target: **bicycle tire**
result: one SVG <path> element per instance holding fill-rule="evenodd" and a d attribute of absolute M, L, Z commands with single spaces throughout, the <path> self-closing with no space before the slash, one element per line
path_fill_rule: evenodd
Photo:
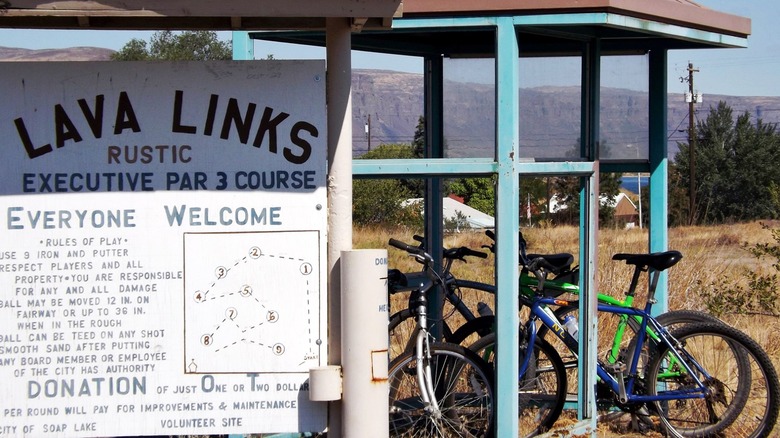
<path fill-rule="evenodd" d="M 430 364 L 434 387 L 441 411 L 441 416 L 437 418 L 423 403 L 417 378 L 417 370 L 418 362 L 414 351 L 405 351 L 389 365 L 389 415 L 390 437 L 494 437 L 495 404 L 494 377 L 492 368 L 474 353 L 466 348 L 448 343 L 431 343 L 429 364 Z"/>
<path fill-rule="evenodd" d="M 654 319 L 669 331 L 671 331 L 681 325 L 693 323 L 725 323 L 716 317 L 704 312 L 691 310 L 674 310 L 662 314 Z M 639 323 L 633 318 L 629 318 L 627 322 L 627 328 L 631 330 L 631 333 L 625 333 L 624 338 L 629 339 L 629 343 L 618 355 L 618 360 L 625 361 L 633 357 L 633 352 L 636 346 L 636 334 L 640 327 Z M 578 305 L 562 307 L 555 310 L 556 317 L 559 321 L 563 321 L 564 317 L 572 313 L 578 312 Z M 568 369 L 576 366 L 577 362 L 576 356 L 561 356 Z M 539 328 L 538 336 L 544 338 L 550 329 L 544 325 Z M 649 355 L 645 355 L 642 364 L 648 363 Z"/>
<path fill-rule="evenodd" d="M 669 332 L 671 332 L 684 325 L 695 323 L 709 323 L 726 324 L 716 317 L 702 311 L 688 310 L 675 310 L 666 312 L 654 318 L 655 320 Z M 628 323 L 634 334 L 630 341 L 628 346 L 621 355 L 620 360 L 624 361 L 633 357 L 637 342 L 636 335 L 640 327 L 639 323 L 633 318 L 629 318 Z M 643 365 L 648 365 L 651 354 L 649 351 L 643 354 Z M 647 338 L 649 348 L 658 348 L 657 344 L 654 340 Z M 743 366 L 747 366 L 747 362 L 743 361 L 739 363 Z"/>
<path fill-rule="evenodd" d="M 537 338 L 534 347 L 534 355 L 525 374 L 519 377 L 518 388 L 519 418 L 518 423 L 520 437 L 531 437 L 549 431 L 553 426 L 561 414 L 566 402 L 566 372 L 563 362 L 555 349 L 548 343 L 542 339 Z M 494 357 L 496 337 L 495 332 L 479 338 L 470 348 L 491 364 Z M 520 339 L 520 353 L 521 363 L 527 349 L 523 339 Z"/>
<path fill-rule="evenodd" d="M 642 432 L 648 428 L 658 428 L 647 415 L 647 410 L 638 405 L 633 404 L 625 405 L 618 403 L 613 393 L 600 385 L 597 397 L 599 408 L 611 422 L 625 422 L 623 427 Z M 695 323 L 713 323 L 726 324 L 717 318 L 704 312 L 687 310 L 677 310 L 664 313 L 654 319 L 670 331 L 680 326 Z M 629 366 L 635 350 L 637 341 L 637 333 L 641 325 L 633 318 L 629 317 L 621 348 L 613 362 L 622 362 Z M 576 399 L 577 389 L 576 383 L 578 378 L 577 357 L 566 350 L 567 354 L 560 354 L 567 370 L 567 377 L 570 384 L 567 397 L 570 401 Z M 645 349 L 637 366 L 637 375 L 643 376 L 652 356 L 652 350 L 657 349 L 657 343 L 650 338 L 646 338 Z M 555 312 L 556 316 L 561 321 L 567 314 L 578 312 L 578 305 L 558 308 Z M 599 354 L 600 360 L 608 360 L 612 353 L 611 349 L 612 345 L 609 341 L 604 349 Z M 749 373 L 747 360 L 739 356 L 737 360 L 737 364 L 743 372 Z M 539 331 L 539 337 L 545 336 L 549 329 L 543 325 Z M 618 407 L 624 412 L 615 411 L 614 406 Z M 630 417 L 630 421 L 626 421 L 626 414 Z"/>
<path fill-rule="evenodd" d="M 678 326 L 691 323 L 717 323 L 726 324 L 722 320 L 706 312 L 694 310 L 672 310 L 659 315 L 655 318 L 659 323 L 670 331 L 671 331 L 679 327 Z"/>
<path fill-rule="evenodd" d="M 675 400 L 668 402 L 657 401 L 652 404 L 663 426 L 672 436 L 683 437 L 709 436 L 719 434 L 723 436 L 760 438 L 769 436 L 778 418 L 780 388 L 777 373 L 768 355 L 755 341 L 741 331 L 722 323 L 694 323 L 680 326 L 671 333 L 684 347 L 682 353 L 691 357 L 711 375 L 704 383 L 714 392 L 705 399 Z M 660 388 L 667 392 L 690 385 L 691 379 L 683 373 L 676 377 L 658 377 L 667 371 L 669 346 L 662 343 L 654 353 L 647 368 L 645 387 L 649 395 L 657 395 Z M 738 355 L 749 362 L 748 373 L 739 363 Z"/>
<path fill-rule="evenodd" d="M 463 345 L 464 341 L 470 340 L 472 335 L 476 335 L 480 338 L 493 332 L 495 321 L 495 315 L 489 315 L 487 316 L 480 316 L 467 322 L 459 327 L 448 339 L 449 342 Z M 474 341 L 469 343 L 469 345 L 477 341 L 476 338 Z"/>
<path fill-rule="evenodd" d="M 416 336 L 419 330 L 414 312 L 410 309 L 406 308 L 394 313 L 390 317 L 388 325 L 388 350 L 389 360 L 391 361 L 406 351 L 414 351 Z M 442 322 L 442 330 L 443 340 L 448 342 L 452 334 L 451 330 L 446 322 Z"/>

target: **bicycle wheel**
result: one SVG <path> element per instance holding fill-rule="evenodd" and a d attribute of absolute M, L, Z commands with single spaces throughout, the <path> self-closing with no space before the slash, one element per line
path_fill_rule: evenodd
<path fill-rule="evenodd" d="M 409 309 L 403 309 L 391 315 L 389 320 L 388 331 L 389 336 L 388 347 L 389 360 L 392 361 L 406 351 L 414 352 L 416 335 L 419 330 L 414 312 Z M 450 328 L 444 321 L 441 322 L 442 328 L 443 340 L 449 342 L 449 338 L 452 336 Z M 430 324 L 431 327 L 436 326 L 436 322 Z"/>
<path fill-rule="evenodd" d="M 670 331 L 677 329 L 679 326 L 692 323 L 717 323 L 726 324 L 716 317 L 705 312 L 693 310 L 674 310 L 663 313 L 655 318 L 659 323 Z"/>
<path fill-rule="evenodd" d="M 463 341 L 472 341 L 467 344 L 469 345 L 475 343 L 480 337 L 485 336 L 493 332 L 495 321 L 495 315 L 490 315 L 488 316 L 480 316 L 467 322 L 459 327 L 448 339 L 448 342 L 465 345 Z"/>
<path fill-rule="evenodd" d="M 607 333 L 608 336 L 600 337 L 598 358 L 608 363 L 621 362 L 629 366 L 633 357 L 640 323 L 634 317 L 629 317 L 623 333 L 618 333 L 617 329 L 621 315 L 604 312 L 599 312 L 599 333 Z M 647 417 L 647 410 L 641 405 L 632 404 L 624 405 L 619 403 L 612 391 L 599 384 L 597 388 L 597 401 L 604 420 L 609 421 L 616 429 L 641 431 L 658 427 Z M 706 322 L 723 323 L 715 317 L 700 311 L 677 310 L 657 316 L 656 321 L 669 330 L 687 324 Z M 577 400 L 578 359 L 555 336 L 546 336 L 560 353 L 567 370 L 567 376 L 569 384 L 567 399 L 571 402 Z M 651 351 L 657 348 L 657 341 L 648 336 L 637 366 L 637 375 L 643 376 L 652 355 Z M 557 318 L 562 321 L 566 315 L 578 316 L 578 306 L 559 307 L 555 312 Z M 744 372 L 747 368 L 747 361 L 739 359 L 738 364 Z M 539 329 L 539 336 L 545 336 L 549 330 L 543 326 Z"/>
<path fill-rule="evenodd" d="M 389 375 L 389 384 L 390 410 L 389 415 L 390 435 L 394 437 L 492 437 L 494 425 L 494 393 L 492 369 L 474 353 L 460 346 L 447 343 L 432 343 L 430 350 L 430 358 L 426 362 L 430 367 L 435 395 L 440 409 L 437 413 L 423 402 L 417 376 L 419 365 L 414 351 L 405 351 L 390 364 Z"/>
<path fill-rule="evenodd" d="M 519 436 L 530 437 L 549 431 L 560 416 L 566 401 L 566 371 L 559 355 L 551 345 L 542 339 L 537 338 L 528 368 L 524 374 L 519 376 L 518 389 L 519 417 Z M 496 336 L 494 332 L 481 338 L 469 348 L 491 363 L 495 357 L 495 348 Z M 521 364 L 527 351 L 525 340 L 521 338 L 520 353 Z"/>
<path fill-rule="evenodd" d="M 738 330 L 721 323 L 695 323 L 685 325 L 673 331 L 672 335 L 682 347 L 678 351 L 685 361 L 696 370 L 695 376 L 708 388 L 709 394 L 704 398 L 657 401 L 652 404 L 663 426 L 671 435 L 681 437 L 695 437 L 719 434 L 730 437 L 766 437 L 771 433 L 778 416 L 780 388 L 776 371 L 765 351 L 752 339 Z M 695 387 L 693 376 L 687 373 L 681 363 L 673 358 L 667 344 L 661 344 L 650 361 L 645 378 L 645 388 L 648 394 L 675 396 L 675 391 L 681 391 Z"/>
<path fill-rule="evenodd" d="M 613 333 L 617 336 L 622 336 L 622 340 L 618 338 L 618 343 L 621 347 L 613 359 L 610 349 L 613 344 L 606 343 L 599 350 L 599 357 L 608 362 L 622 361 L 626 363 L 632 358 L 636 343 L 636 335 L 641 325 L 633 316 L 627 319 L 626 331 L 621 335 L 615 333 L 616 326 L 618 318 L 612 318 L 613 322 L 606 318 L 610 314 L 603 312 L 598 315 L 604 323 L 599 325 L 599 333 Z M 670 331 L 684 324 L 697 323 L 718 323 L 725 324 L 721 320 L 705 312 L 688 310 L 676 310 L 664 313 L 655 318 L 657 322 Z M 566 315 L 578 316 L 578 306 L 568 306 L 556 309 L 555 314 L 559 321 L 563 321 Z M 577 359 L 575 355 L 567 354 L 561 356 L 568 369 L 577 366 Z M 647 364 L 650 356 L 645 351 L 640 361 L 640 368 Z M 550 330 L 545 326 L 540 326 L 539 331 L 539 337 L 545 337 Z M 648 347 L 654 348 L 656 341 L 648 338 Z M 614 342 L 614 339 L 604 338 L 608 342 Z"/>
<path fill-rule="evenodd" d="M 676 310 L 663 313 L 655 318 L 658 323 L 668 331 L 671 332 L 684 325 L 696 323 L 707 323 L 726 324 L 719 319 L 711 315 L 704 312 L 691 310 Z M 619 360 L 625 361 L 630 360 L 633 356 L 637 341 L 636 334 L 640 328 L 640 324 L 635 318 L 629 318 L 628 323 L 631 330 L 630 335 L 631 340 L 628 346 L 620 355 Z M 657 340 L 648 337 L 646 340 L 646 349 L 642 354 L 640 362 L 640 369 L 648 364 L 651 354 L 650 349 L 658 348 Z M 740 361 L 743 370 L 747 369 L 747 361 Z"/>

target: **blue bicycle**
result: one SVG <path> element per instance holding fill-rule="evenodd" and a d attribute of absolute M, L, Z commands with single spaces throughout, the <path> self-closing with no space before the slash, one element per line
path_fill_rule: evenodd
<path fill-rule="evenodd" d="M 634 266 L 635 274 L 632 279 L 632 291 L 641 272 L 649 271 L 650 279 L 647 303 L 643 309 L 605 304 L 598 304 L 599 316 L 607 313 L 626 316 L 640 322 L 631 351 L 623 360 L 615 363 L 599 360 L 597 364 L 597 400 L 613 411 L 615 407 L 638 416 L 646 427 L 664 431 L 674 437 L 724 436 L 764 437 L 770 435 L 778 416 L 778 399 L 780 387 L 775 369 L 763 349 L 744 333 L 720 323 L 693 323 L 674 329 L 671 333 L 651 315 L 660 273 L 676 264 L 683 256 L 676 250 L 651 254 L 617 254 L 613 258 Z M 546 327 L 575 355 L 578 350 L 578 340 L 556 316 L 551 307 L 572 307 L 572 302 L 544 294 L 544 281 L 548 272 L 555 269 L 543 256 L 529 261 L 527 267 L 540 282 L 533 296 L 521 296 L 524 305 L 530 309 L 530 318 L 522 327 L 520 351 L 519 388 L 521 399 L 526 387 L 540 403 L 549 402 L 549 398 L 538 399 L 539 395 L 531 391 L 553 370 L 538 361 L 537 349 L 527 347 L 540 345 L 539 325 Z M 494 354 L 495 334 L 491 333 L 475 342 L 470 348 L 490 360 Z M 564 406 L 555 406 L 556 412 L 561 412 Z"/>

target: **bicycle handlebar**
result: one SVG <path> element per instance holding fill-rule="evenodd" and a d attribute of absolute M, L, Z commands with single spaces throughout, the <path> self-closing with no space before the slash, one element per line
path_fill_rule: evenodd
<path fill-rule="evenodd" d="M 487 258 L 487 254 L 483 252 L 474 250 L 464 246 L 458 248 L 445 249 L 442 257 L 453 259 L 458 259 L 464 261 L 466 256 L 472 256 L 480 258 Z"/>
<path fill-rule="evenodd" d="M 421 248 L 415 246 L 411 246 L 403 242 L 393 238 L 389 238 L 389 244 L 394 247 L 400 249 L 421 259 L 425 263 L 433 263 L 433 258 Z"/>
<path fill-rule="evenodd" d="M 447 259 L 457 259 L 465 262 L 465 257 L 471 256 L 481 258 L 487 258 L 487 254 L 483 252 L 474 250 L 473 249 L 463 246 L 459 248 L 445 248 L 443 251 L 443 257 Z M 415 248 L 418 250 L 424 251 L 425 247 L 425 238 L 422 236 L 414 234 L 413 239 L 420 244 L 415 247 L 413 247 L 395 239 L 391 239 L 390 244 L 395 247 L 414 254 L 421 255 L 421 253 L 410 251 L 406 247 Z M 396 246 L 399 244 L 407 245 L 404 247 Z M 394 245 L 393 241 L 397 242 Z"/>
<path fill-rule="evenodd" d="M 417 254 L 421 251 L 419 248 L 410 246 L 404 242 L 398 240 L 393 238 L 389 238 L 389 244 L 395 248 L 400 249 L 413 254 Z"/>

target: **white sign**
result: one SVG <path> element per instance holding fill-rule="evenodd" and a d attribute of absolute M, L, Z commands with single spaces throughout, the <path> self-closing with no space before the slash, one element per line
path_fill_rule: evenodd
<path fill-rule="evenodd" d="M 308 370 L 327 363 L 325 253 L 326 231 L 326 126 L 324 61 L 259 61 L 192 63 L 6 63 L 0 71 L 3 90 L 0 106 L 0 378 L 0 436 L 101 436 L 214 434 L 323 431 L 326 425 L 326 405 L 308 401 Z"/>

